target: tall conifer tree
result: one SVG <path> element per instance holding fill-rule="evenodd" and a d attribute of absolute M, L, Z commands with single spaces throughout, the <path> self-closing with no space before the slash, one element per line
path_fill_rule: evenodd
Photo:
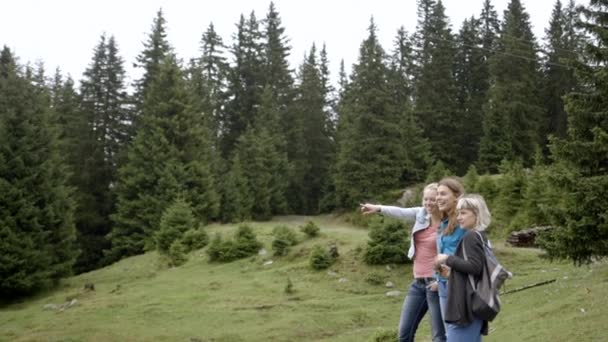
<path fill-rule="evenodd" d="M 114 37 L 106 38 L 104 33 L 95 49 L 91 63 L 84 73 L 84 77 L 81 83 L 81 102 L 80 111 L 84 117 L 85 123 L 82 128 L 84 130 L 79 150 L 79 165 L 72 165 L 79 174 L 72 177 L 80 200 L 76 215 L 76 223 L 79 234 L 78 238 L 82 251 L 77 263 L 78 271 L 90 270 L 101 265 L 103 255 L 101 250 L 109 248 L 109 242 L 104 238 L 111 230 L 110 214 L 114 211 L 114 198 L 111 192 L 111 186 L 117 182 L 117 171 L 122 159 L 131 133 L 129 110 L 129 103 L 124 82 L 126 76 Z"/>
<path fill-rule="evenodd" d="M 387 190 L 396 188 L 402 172 L 403 146 L 400 140 L 399 115 L 394 103 L 388 83 L 389 73 L 386 54 L 378 41 L 375 24 L 372 19 L 368 29 L 369 35 L 361 44 L 358 61 L 353 70 L 350 83 L 344 95 L 343 102 L 340 106 L 338 133 L 338 149 L 334 171 L 334 182 L 337 206 L 344 208 L 351 208 L 358 203 L 376 196 Z"/>
<path fill-rule="evenodd" d="M 543 135 L 554 135 L 561 138 L 566 136 L 567 123 L 566 114 L 562 98 L 567 93 L 575 90 L 577 83 L 574 74 L 574 70 L 570 66 L 580 53 L 582 40 L 574 25 L 576 15 L 573 0 L 565 9 L 562 5 L 561 1 L 557 0 L 554 6 L 549 26 L 546 31 L 545 48 L 547 54 L 544 61 L 544 98 L 548 116 L 543 127 Z"/>
<path fill-rule="evenodd" d="M 202 117 L 193 107 L 193 102 L 182 73 L 174 55 L 169 55 L 161 65 L 157 76 L 150 85 L 144 104 L 140 128 L 129 150 L 127 163 L 120 169 L 119 181 L 116 187 L 117 203 L 117 210 L 113 217 L 115 225 L 109 236 L 112 243 L 110 257 L 114 259 L 143 252 L 147 248 L 153 247 L 153 235 L 158 229 L 160 216 L 169 204 L 179 195 L 191 204 L 196 218 L 203 222 L 217 217 L 219 209 L 219 198 L 210 165 L 210 151 L 213 147 L 205 130 Z"/>
<path fill-rule="evenodd" d="M 454 39 L 445 13 L 445 9 L 441 1 L 435 2 L 428 0 L 420 0 L 419 5 L 419 25 L 416 37 L 416 45 L 419 49 L 415 88 L 415 113 L 423 128 L 424 133 L 431 143 L 434 156 L 440 160 L 458 170 L 466 169 L 460 146 L 454 143 L 454 138 L 461 130 L 456 88 L 453 72 L 456 51 Z"/>
<path fill-rule="evenodd" d="M 287 194 L 293 209 L 296 213 L 314 214 L 319 212 L 319 203 L 329 175 L 329 170 L 333 157 L 333 149 L 331 120 L 326 97 L 328 90 L 327 80 L 323 77 L 323 66 L 318 64 L 315 45 L 313 44 L 310 52 L 303 63 L 298 76 L 298 84 L 296 88 L 296 96 L 292 109 L 294 119 L 291 124 L 292 140 L 292 154 L 290 161 L 293 165 L 293 174 L 290 189 Z"/>
<path fill-rule="evenodd" d="M 28 75 L 24 76 L 10 50 L 5 46 L 0 53 L 0 198 L 0 294 L 0 298 L 8 299 L 15 295 L 24 295 L 51 284 L 70 273 L 78 251 L 75 244 L 74 205 L 67 182 L 68 174 L 58 152 L 58 144 L 49 107 L 50 90 L 43 91 Z"/>
<path fill-rule="evenodd" d="M 532 162 L 535 149 L 541 141 L 539 131 L 545 111 L 541 108 L 539 63 L 536 53 L 538 47 L 531 29 L 528 15 L 519 0 L 511 0 L 504 14 L 504 20 L 494 54 L 490 61 L 490 66 L 492 85 L 489 91 L 489 100 L 484 110 L 483 129 L 484 133 L 480 143 L 479 158 L 479 168 L 483 171 L 496 171 L 500 161 L 504 158 L 510 159 L 521 158 L 526 166 Z"/>
<path fill-rule="evenodd" d="M 198 103 L 199 109 L 206 119 L 205 121 L 216 143 L 219 143 L 218 139 L 220 132 L 220 127 L 223 114 L 223 109 L 226 103 L 227 79 L 229 69 L 224 52 L 225 47 L 221 37 L 216 32 L 212 23 L 202 36 L 200 46 L 201 56 L 194 60 L 188 72 L 190 84 L 194 92 L 196 102 Z"/>
<path fill-rule="evenodd" d="M 557 229 L 543 244 L 551 257 L 567 258 L 577 263 L 591 262 L 597 258 L 605 258 L 608 254 L 608 217 L 605 210 L 608 205 L 605 194 L 608 184 L 608 75 L 605 70 L 608 59 L 608 0 L 592 0 L 589 5 L 580 9 L 585 19 L 578 21 L 577 25 L 590 35 L 590 39 L 584 46 L 584 58 L 575 64 L 576 75 L 582 87 L 568 94 L 565 99 L 565 103 L 568 120 L 567 136 L 563 139 L 555 139 L 552 143 L 551 149 L 553 157 L 558 163 L 563 163 L 571 170 L 566 177 L 558 177 L 559 185 L 563 186 L 562 205 L 553 216 L 553 222 Z"/>
<path fill-rule="evenodd" d="M 394 43 L 394 50 L 390 59 L 390 71 L 389 84 L 396 110 L 400 115 L 400 121 L 399 125 L 402 137 L 400 142 L 405 146 L 403 160 L 402 158 L 403 172 L 400 179 L 404 184 L 410 184 L 419 181 L 423 179 L 432 160 L 429 141 L 425 137 L 418 119 L 415 117 L 412 106 L 413 84 L 414 71 L 415 65 L 413 55 L 414 54 L 412 41 L 402 26 L 398 31 Z"/>
<path fill-rule="evenodd" d="M 136 83 L 135 100 L 140 113 L 144 102 L 149 85 L 159 72 L 161 63 L 173 50 L 167 39 L 166 28 L 167 23 L 164 17 L 162 9 L 159 9 L 156 16 L 153 20 L 152 29 L 144 43 L 144 50 L 137 56 L 135 66 L 143 69 L 143 75 Z"/>
<path fill-rule="evenodd" d="M 237 31 L 231 51 L 234 60 L 228 77 L 228 99 L 222 125 L 222 151 L 225 158 L 231 154 L 240 135 L 244 133 L 248 126 L 254 122 L 255 115 L 258 110 L 264 85 L 263 69 L 264 63 L 263 54 L 262 35 L 259 28 L 259 22 L 252 11 L 248 20 L 242 14 L 237 25 Z"/>

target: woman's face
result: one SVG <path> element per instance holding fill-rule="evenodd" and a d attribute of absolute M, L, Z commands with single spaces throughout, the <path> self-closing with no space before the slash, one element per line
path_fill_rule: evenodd
<path fill-rule="evenodd" d="M 437 211 L 436 199 L 437 195 L 437 191 L 433 190 L 425 190 L 423 194 L 423 205 L 427 212 L 429 213 L 433 213 Z"/>
<path fill-rule="evenodd" d="M 443 185 L 439 185 L 437 191 L 437 195 L 436 200 L 438 208 L 441 212 L 447 212 L 456 207 L 457 199 L 455 195 L 447 186 Z"/>
<path fill-rule="evenodd" d="M 461 228 L 470 229 L 475 228 L 477 218 L 475 214 L 472 210 L 468 209 L 459 209 L 458 212 L 457 217 L 457 221 Z"/>

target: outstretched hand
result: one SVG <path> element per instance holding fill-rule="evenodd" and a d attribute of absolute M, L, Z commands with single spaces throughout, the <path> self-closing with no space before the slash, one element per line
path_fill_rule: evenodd
<path fill-rule="evenodd" d="M 380 207 L 381 206 L 372 204 L 366 203 L 364 204 L 360 204 L 360 211 L 361 211 L 363 215 L 367 215 L 379 212 L 380 211 Z"/>

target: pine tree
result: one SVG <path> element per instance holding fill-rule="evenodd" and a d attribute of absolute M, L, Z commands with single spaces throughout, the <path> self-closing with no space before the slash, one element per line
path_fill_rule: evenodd
<path fill-rule="evenodd" d="M 262 36 L 259 27 L 259 23 L 253 11 L 247 21 L 242 14 L 237 25 L 237 33 L 231 51 L 233 55 L 234 63 L 231 68 L 228 80 L 228 101 L 224 115 L 221 135 L 222 139 L 221 143 L 223 156 L 230 156 L 238 139 L 253 122 L 259 106 L 264 84 L 264 67 Z"/>
<path fill-rule="evenodd" d="M 0 53 L 0 198 L 0 297 L 7 300 L 16 295 L 24 295 L 54 283 L 62 277 L 69 275 L 78 251 L 75 245 L 74 204 L 67 182 L 68 174 L 59 155 L 57 138 L 49 106 L 50 89 L 42 90 L 28 74 L 24 75 L 9 49 L 5 46 Z"/>
<path fill-rule="evenodd" d="M 398 31 L 394 43 L 394 49 L 390 61 L 390 71 L 389 84 L 396 109 L 400 115 L 401 141 L 403 145 L 408 147 L 404 149 L 404 155 L 402 160 L 403 170 L 400 180 L 406 184 L 411 184 L 415 182 L 423 180 L 432 159 L 430 143 L 426 138 L 418 120 L 413 112 L 412 103 L 414 70 L 415 66 L 413 60 L 413 50 L 412 41 L 402 26 Z"/>
<path fill-rule="evenodd" d="M 267 130 L 263 129 L 257 132 L 251 127 L 240 136 L 236 149 L 236 153 L 238 157 L 246 167 L 243 170 L 244 176 L 247 181 L 247 187 L 252 199 L 251 214 L 252 218 L 259 220 L 266 220 L 271 218 L 272 214 L 272 190 L 271 192 L 272 172 L 269 161 L 272 151 L 272 142 Z M 241 195 L 247 195 L 247 193 Z"/>
<path fill-rule="evenodd" d="M 574 27 L 574 21 L 576 17 L 574 5 L 574 1 L 571 0 L 567 8 L 563 8 L 561 1 L 557 0 L 554 6 L 548 30 L 546 30 L 545 47 L 547 54 L 544 61 L 544 97 L 548 115 L 542 133 L 545 137 L 545 142 L 548 135 L 554 135 L 561 138 L 566 136 L 567 119 L 562 98 L 567 93 L 575 90 L 577 85 L 573 69 L 569 67 L 580 51 L 581 39 Z"/>
<path fill-rule="evenodd" d="M 219 198 L 210 165 L 211 161 L 210 152 L 213 146 L 208 138 L 202 118 L 193 108 L 193 102 L 180 69 L 174 56 L 170 55 L 161 65 L 158 76 L 150 84 L 144 105 L 140 128 L 129 150 L 127 163 L 119 170 L 119 181 L 116 186 L 117 210 L 113 217 L 115 225 L 109 236 L 112 243 L 112 248 L 109 257 L 114 259 L 143 252 L 145 248 L 153 247 L 153 236 L 159 227 L 160 215 L 178 194 L 183 194 L 185 200 L 192 204 L 193 211 L 197 220 L 205 222 L 217 216 L 219 208 Z"/>
<path fill-rule="evenodd" d="M 147 92 L 150 84 L 160 71 L 160 65 L 167 56 L 174 51 L 167 39 L 166 30 L 166 20 L 164 17 L 162 9 L 159 9 L 153 21 L 151 31 L 148 35 L 147 39 L 144 43 L 144 50 L 137 56 L 135 66 L 143 69 L 143 75 L 136 83 L 135 100 L 140 113 L 141 107 L 147 95 Z"/>
<path fill-rule="evenodd" d="M 185 232 L 196 227 L 197 223 L 192 211 L 190 204 L 180 197 L 177 197 L 173 203 L 165 209 L 162 215 L 159 229 L 154 236 L 156 243 L 156 247 L 160 254 L 168 255 L 172 244 L 176 241 L 179 241 L 184 236 Z"/>
<path fill-rule="evenodd" d="M 565 98 L 565 103 L 568 120 L 567 136 L 563 139 L 553 139 L 551 146 L 552 158 L 567 168 L 558 184 L 562 185 L 562 202 L 552 220 L 557 230 L 542 244 L 552 258 L 567 258 L 578 264 L 590 262 L 598 258 L 605 258 L 608 252 L 608 218 L 606 214 L 607 201 L 604 190 L 608 188 L 608 110 L 608 98 L 606 94 L 608 78 L 605 65 L 608 60 L 608 54 L 606 48 L 608 44 L 608 2 L 604 0 L 594 0 L 588 6 L 579 8 L 585 20 L 578 20 L 576 25 L 592 37 L 584 46 L 585 58 L 575 63 L 575 70 L 578 81 L 585 86 L 568 94 Z"/>
<path fill-rule="evenodd" d="M 551 171 L 551 167 L 543 164 L 543 157 L 539 148 L 535 156 L 535 162 L 534 166 L 527 176 L 525 190 L 523 194 L 521 209 L 511 221 L 509 225 L 509 230 L 517 230 L 533 226 L 545 226 L 550 224 L 550 217 L 548 213 L 553 206 L 560 201 L 555 197 L 555 192 L 549 177 Z"/>
<path fill-rule="evenodd" d="M 527 180 L 521 160 L 511 161 L 503 160 L 498 168 L 501 175 L 497 182 L 498 193 L 494 200 L 495 210 L 493 210 L 493 218 L 495 218 L 496 225 L 499 229 L 507 226 L 518 212 L 522 209 L 523 199 L 526 192 Z M 516 227 L 522 229 L 525 227 Z"/>
<path fill-rule="evenodd" d="M 498 37 L 500 29 L 500 25 L 497 13 L 490 0 L 485 0 L 481 14 L 479 19 L 480 23 L 479 32 L 481 40 L 481 45 L 486 61 L 493 55 L 493 50 L 496 46 L 496 41 Z M 484 63 L 485 67 L 485 73 L 489 72 L 487 63 Z M 490 85 L 489 84 L 489 80 L 485 81 Z"/>
<path fill-rule="evenodd" d="M 253 203 L 253 197 L 250 191 L 243 167 L 238 154 L 234 154 L 227 173 L 222 179 L 221 193 L 222 197 L 221 212 L 221 220 L 224 222 L 240 222 L 251 218 Z"/>
<path fill-rule="evenodd" d="M 129 112 L 129 103 L 124 82 L 126 76 L 122 59 L 118 54 L 118 49 L 114 37 L 107 39 L 104 33 L 95 49 L 91 63 L 84 73 L 84 77 L 81 83 L 81 104 L 79 110 L 84 119 L 84 123 L 79 123 L 81 130 L 78 137 L 83 145 L 75 150 L 80 153 L 72 166 L 79 174 L 72 177 L 80 200 L 76 215 L 76 225 L 79 234 L 78 238 L 82 251 L 76 266 L 77 271 L 86 271 L 102 266 L 103 250 L 109 248 L 109 242 L 104 238 L 111 230 L 110 214 L 114 211 L 115 200 L 111 192 L 111 186 L 116 183 L 118 166 L 123 162 L 126 146 L 130 139 L 131 132 Z"/>
<path fill-rule="evenodd" d="M 482 127 L 483 107 L 486 100 L 489 79 L 486 52 L 482 46 L 482 36 L 480 32 L 482 21 L 472 17 L 465 20 L 456 39 L 457 48 L 455 74 L 458 101 L 461 112 L 460 125 L 461 129 L 454 138 L 460 147 L 462 163 L 469 165 L 477 160 L 477 153 L 479 149 L 479 142 L 483 133 Z"/>
<path fill-rule="evenodd" d="M 324 43 L 320 53 L 319 67 L 318 67 L 320 75 L 323 92 L 323 96 L 325 103 L 324 109 L 326 118 L 326 130 L 329 135 L 332 139 L 335 135 L 336 120 L 335 113 L 336 100 L 335 89 L 331 83 L 329 67 L 329 61 L 326 46 Z"/>
<path fill-rule="evenodd" d="M 540 83 L 539 64 L 536 53 L 537 45 L 529 21 L 529 17 L 519 0 L 511 0 L 505 13 L 500 36 L 497 42 L 496 50 L 490 61 L 491 81 L 492 85 L 489 91 L 489 100 L 484 109 L 485 115 L 483 121 L 483 136 L 480 143 L 479 158 L 479 168 L 484 171 L 496 171 L 499 163 L 503 158 L 512 159 L 521 158 L 526 166 L 530 164 L 536 148 L 541 140 L 539 130 L 544 114 L 540 99 L 539 87 Z"/>
<path fill-rule="evenodd" d="M 290 52 L 290 47 L 287 45 L 288 39 L 285 35 L 285 29 L 281 24 L 281 20 L 273 2 L 271 2 L 266 17 L 263 22 L 264 26 L 262 34 L 263 45 L 262 43 L 263 53 L 262 57 L 264 65 L 262 74 L 264 86 L 270 88 L 277 104 L 283 130 L 289 126 L 289 121 L 285 122 L 286 118 L 285 113 L 288 104 L 291 103 L 293 96 L 293 79 L 287 58 L 288 59 Z"/>
<path fill-rule="evenodd" d="M 205 121 L 215 141 L 220 133 L 220 127 L 226 100 L 227 82 L 229 67 L 224 56 L 224 45 L 222 39 L 216 32 L 212 23 L 202 36 L 200 46 L 201 56 L 192 61 L 192 65 L 188 72 L 189 74 L 189 84 L 192 89 L 201 112 L 205 117 Z"/>
<path fill-rule="evenodd" d="M 70 76 L 64 81 L 60 70 L 56 69 L 52 91 L 52 99 L 51 103 L 52 113 L 51 121 L 56 129 L 59 142 L 59 150 L 69 168 L 72 172 L 80 168 L 80 159 L 82 155 L 78 152 L 86 136 L 90 136 L 87 130 L 87 123 L 80 110 L 80 97 L 74 87 L 74 82 Z M 75 186 L 74 182 L 70 181 L 71 186 Z"/>
<path fill-rule="evenodd" d="M 363 200 L 369 199 L 397 186 L 399 179 L 402 174 L 403 147 L 401 137 L 399 113 L 395 107 L 388 84 L 389 72 L 386 55 L 377 38 L 375 24 L 372 19 L 368 29 L 369 35 L 361 44 L 358 62 L 354 67 L 350 83 L 344 95 L 343 102 L 340 106 L 340 115 L 337 134 L 338 148 L 333 180 L 337 205 L 342 208 L 349 208 Z"/>
<path fill-rule="evenodd" d="M 466 168 L 460 146 L 454 143 L 454 136 L 460 133 L 461 120 L 457 101 L 456 84 L 453 76 L 456 48 L 453 36 L 445 13 L 445 9 L 441 1 L 420 0 L 419 5 L 419 24 L 418 31 L 415 37 L 415 44 L 420 50 L 417 57 L 418 63 L 415 81 L 415 113 L 423 128 L 425 135 L 431 143 L 433 155 L 437 158 L 459 170 Z"/>
<path fill-rule="evenodd" d="M 328 80 L 324 78 L 322 65 L 318 65 L 314 43 L 310 52 L 301 66 L 298 79 L 299 83 L 296 89 L 296 96 L 291 110 L 293 118 L 291 123 L 288 152 L 290 152 L 290 161 L 293 165 L 293 172 L 288 196 L 291 207 L 295 212 L 305 214 L 314 214 L 319 212 L 319 202 L 322 197 L 322 192 L 326 186 L 326 181 L 329 177 L 329 170 L 333 157 L 332 126 L 328 111 L 328 103 L 325 95 L 329 91 Z"/>
<path fill-rule="evenodd" d="M 275 101 L 270 87 L 266 87 L 263 94 L 259 111 L 254 122 L 240 138 L 236 149 L 239 159 L 245 167 L 244 172 L 250 193 L 253 197 L 252 218 L 263 220 L 269 219 L 273 215 L 287 212 L 288 206 L 286 199 L 286 192 L 288 185 L 288 176 L 290 172 L 290 167 L 285 150 L 285 141 L 279 129 L 278 107 Z"/>
<path fill-rule="evenodd" d="M 78 273 L 98 267 L 103 257 L 102 249 L 109 247 L 102 231 L 109 228 L 103 225 L 109 223 L 99 216 L 98 204 L 91 183 L 96 179 L 90 172 L 96 172 L 101 168 L 93 164 L 95 155 L 92 151 L 96 144 L 96 139 L 90 128 L 90 121 L 83 111 L 81 97 L 75 92 L 73 79 L 69 78 L 64 82 L 58 69 L 55 78 L 52 99 L 52 121 L 59 139 L 59 151 L 62 156 L 69 174 L 69 185 L 74 188 L 73 197 L 77 204 L 74 217 L 77 231 L 77 241 L 80 251 L 73 270 Z M 95 227 L 101 227 L 101 232 L 95 230 Z"/>

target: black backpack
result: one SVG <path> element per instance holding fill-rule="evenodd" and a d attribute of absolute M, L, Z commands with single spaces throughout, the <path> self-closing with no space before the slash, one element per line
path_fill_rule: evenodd
<path fill-rule="evenodd" d="M 487 321 L 492 321 L 500 311 L 501 303 L 499 296 L 499 290 L 506 279 L 512 278 L 512 273 L 508 271 L 499 263 L 494 254 L 490 245 L 485 241 L 480 233 L 476 231 L 480 238 L 483 244 L 485 257 L 483 263 L 483 269 L 482 274 L 476 285 L 472 275 L 468 275 L 469 280 L 474 291 L 472 298 L 472 312 L 478 318 Z M 467 260 L 467 255 L 465 246 L 463 243 L 463 251 L 464 259 Z"/>

